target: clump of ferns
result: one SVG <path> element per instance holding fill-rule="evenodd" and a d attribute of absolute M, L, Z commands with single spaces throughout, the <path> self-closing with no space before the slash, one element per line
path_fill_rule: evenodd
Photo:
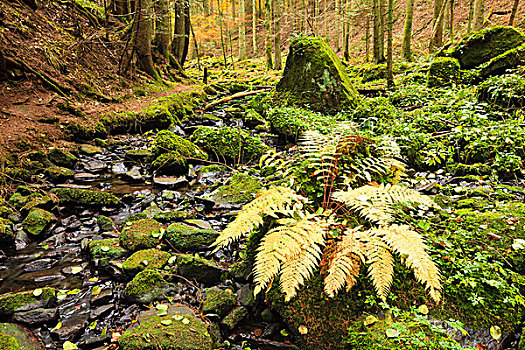
<path fill-rule="evenodd" d="M 272 223 L 264 234 L 257 249 L 253 270 L 256 294 L 270 287 L 275 277 L 279 276 L 279 285 L 287 301 L 296 295 L 297 289 L 307 281 L 317 269 L 322 259 L 327 262 L 324 290 L 331 298 L 343 287 L 348 291 L 355 285 L 362 265 L 368 266 L 368 274 L 380 298 L 385 301 L 393 281 L 394 263 L 394 254 L 399 255 L 407 267 L 413 270 L 415 278 L 425 285 L 430 295 L 438 303 L 440 299 L 440 272 L 426 251 L 426 246 L 421 235 L 408 225 L 401 225 L 394 222 L 396 203 L 422 204 L 431 207 L 437 207 L 432 199 L 404 186 L 397 184 L 404 168 L 395 158 L 398 153 L 394 141 L 383 142 L 384 151 L 356 154 L 360 146 L 371 149 L 369 141 L 357 135 L 352 128 L 343 127 L 326 136 L 312 131 L 304 133 L 299 144 L 299 156 L 295 161 L 272 156 L 273 162 L 263 161 L 278 169 L 273 173 L 288 176 L 281 184 L 259 192 L 257 197 L 241 209 L 236 217 L 219 236 L 214 244 L 218 248 L 227 246 L 244 237 L 248 237 L 265 223 Z M 309 176 L 316 181 L 322 198 L 308 198 L 301 191 L 305 183 L 295 183 L 293 167 L 298 165 L 310 171 Z M 374 180 L 378 178 L 385 179 L 390 178 L 391 183 L 378 185 Z"/>

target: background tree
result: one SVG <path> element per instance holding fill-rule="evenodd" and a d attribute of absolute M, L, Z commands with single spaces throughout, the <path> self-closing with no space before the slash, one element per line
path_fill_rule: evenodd
<path fill-rule="evenodd" d="M 169 11 L 168 0 L 157 0 L 155 3 L 156 18 L 155 25 L 155 40 L 156 46 L 161 55 L 163 56 L 167 63 L 169 63 L 170 51 L 170 15 Z"/>
<path fill-rule="evenodd" d="M 239 0 L 239 60 L 245 60 L 246 58 L 246 37 L 245 16 L 246 18 L 245 11 L 246 7 L 245 0 Z"/>
<path fill-rule="evenodd" d="M 518 7 L 519 0 L 514 0 L 513 6 L 511 11 L 511 15 L 509 21 L 509 26 L 513 26 L 517 11 Z"/>
<path fill-rule="evenodd" d="M 281 30 L 280 26 L 281 20 L 281 15 L 280 8 L 282 4 L 280 0 L 273 0 L 274 4 L 272 4 L 272 9 L 273 15 L 272 15 L 274 26 L 274 69 L 279 70 L 282 68 L 281 47 L 280 48 L 281 42 Z"/>
<path fill-rule="evenodd" d="M 477 31 L 478 30 L 482 29 L 484 22 L 484 14 L 485 0 L 475 0 L 474 3 L 473 25 L 473 30 Z"/>
<path fill-rule="evenodd" d="M 388 0 L 388 28 L 387 33 L 388 31 L 387 40 L 387 86 L 390 90 L 394 87 L 393 68 L 393 14 L 394 0 Z"/>
<path fill-rule="evenodd" d="M 133 48 L 136 53 L 140 68 L 153 78 L 160 81 L 160 77 L 153 63 L 151 39 L 153 35 L 153 4 L 151 0 L 137 0 L 132 30 L 133 36 L 132 40 L 133 42 Z"/>
<path fill-rule="evenodd" d="M 403 36 L 403 51 L 402 49 L 404 59 L 408 61 L 412 61 L 411 45 L 412 31 L 412 27 L 414 11 L 414 0 L 407 0 L 404 29 Z"/>
<path fill-rule="evenodd" d="M 266 63 L 266 67 L 268 70 L 273 69 L 272 52 L 272 46 L 271 27 L 272 19 L 271 0 L 265 0 L 265 47 Z"/>
<path fill-rule="evenodd" d="M 252 39 L 253 53 L 253 57 L 256 57 L 258 53 L 257 46 L 257 7 L 256 0 L 252 0 Z"/>

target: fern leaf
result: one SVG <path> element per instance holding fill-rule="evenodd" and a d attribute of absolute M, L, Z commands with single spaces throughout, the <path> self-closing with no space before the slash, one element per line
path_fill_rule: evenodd
<path fill-rule="evenodd" d="M 371 234 L 367 243 L 365 252 L 369 263 L 369 275 L 371 278 L 374 286 L 381 299 L 386 302 L 386 298 L 390 290 L 393 281 L 394 263 L 393 258 L 388 245 L 381 240 L 382 239 L 375 234 L 373 234 L 375 229 L 370 230 Z"/>
<path fill-rule="evenodd" d="M 319 244 L 313 244 L 302 250 L 300 254 L 285 263 L 282 267 L 280 282 L 281 291 L 285 294 L 285 301 L 288 301 L 295 296 L 296 290 L 308 280 L 319 263 L 322 256 L 322 250 Z"/>
<path fill-rule="evenodd" d="M 419 282 L 424 283 L 432 298 L 438 303 L 440 299 L 440 293 L 441 287 L 439 270 L 426 251 L 426 246 L 423 241 L 421 235 L 411 229 L 406 225 L 393 225 L 382 229 L 384 235 L 383 240 L 396 252 L 405 257 L 405 263 L 407 267 L 412 269 L 416 278 Z"/>
<path fill-rule="evenodd" d="M 226 246 L 246 235 L 250 233 L 257 227 L 263 223 L 263 215 L 276 216 L 277 213 L 286 211 L 291 209 L 292 204 L 301 206 L 303 201 L 307 200 L 303 197 L 298 195 L 291 189 L 286 187 L 278 186 L 266 190 L 260 191 L 257 197 L 251 202 L 245 205 L 239 212 L 235 220 L 228 225 L 222 232 L 213 245 L 217 247 L 216 249 Z"/>
<path fill-rule="evenodd" d="M 325 229 L 323 225 L 316 221 L 311 216 L 307 216 L 297 221 L 291 219 L 287 219 L 279 222 L 286 224 L 274 228 L 268 232 L 262 240 L 257 253 L 254 266 L 254 282 L 257 284 L 253 294 L 257 294 L 266 287 L 269 283 L 279 272 L 283 265 L 287 266 L 286 284 L 284 285 L 288 290 L 287 296 L 294 294 L 290 290 L 294 290 L 304 281 L 304 277 L 309 275 L 305 272 L 315 262 L 315 251 L 311 251 L 310 248 L 317 245 L 324 245 Z M 285 264 L 293 265 L 293 260 L 301 256 L 306 259 L 306 270 L 299 271 L 300 278 L 290 272 L 290 267 Z M 301 283 L 295 283 L 290 277 L 295 277 Z M 308 252 L 303 254 L 304 250 Z"/>

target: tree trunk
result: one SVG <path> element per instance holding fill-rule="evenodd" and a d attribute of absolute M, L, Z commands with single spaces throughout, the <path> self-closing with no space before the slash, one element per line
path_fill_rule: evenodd
<path fill-rule="evenodd" d="M 366 56 L 365 61 L 368 62 L 369 62 L 370 58 L 370 16 L 368 13 L 366 16 L 366 21 L 365 40 L 365 48 Z"/>
<path fill-rule="evenodd" d="M 435 47 L 436 42 L 435 37 L 436 39 L 437 33 L 440 29 L 440 27 L 442 31 L 442 25 L 445 11 L 448 1 L 449 0 L 445 0 L 442 4 L 441 10 L 438 15 L 438 16 L 434 23 L 433 29 L 431 35 L 431 39 L 429 42 L 429 52 L 431 53 L 435 52 L 436 46 Z"/>
<path fill-rule="evenodd" d="M 390 90 L 394 87 L 393 68 L 393 14 L 394 0 L 388 0 L 388 14 L 387 47 L 387 86 Z"/>
<path fill-rule="evenodd" d="M 513 6 L 511 11 L 511 15 L 509 21 L 509 26 L 513 26 L 517 11 L 519 0 L 514 0 Z"/>
<path fill-rule="evenodd" d="M 170 47 L 170 16 L 169 11 L 168 0 L 156 0 L 156 15 L 155 38 L 156 47 L 169 65 Z"/>
<path fill-rule="evenodd" d="M 281 4 L 281 0 L 273 0 L 274 2 L 272 9 L 273 14 L 272 18 L 274 19 L 274 69 L 279 70 L 282 68 L 281 49 L 280 44 L 281 46 L 281 36 L 280 29 L 281 13 L 280 8 Z"/>
<path fill-rule="evenodd" d="M 484 14 L 485 0 L 475 0 L 474 3 L 474 7 L 473 26 L 473 30 L 477 31 L 482 29 L 484 22 Z"/>
<path fill-rule="evenodd" d="M 415 0 L 408 0 L 406 7 L 406 14 L 404 27 L 403 42 L 403 56 L 406 61 L 412 61 L 411 44 L 412 29 L 414 10 L 414 4 Z"/>
<path fill-rule="evenodd" d="M 384 58 L 385 46 L 384 48 L 385 40 L 385 10 L 385 1 L 387 0 L 379 0 L 379 6 L 380 26 L 380 41 L 379 39 L 380 50 L 381 56 L 383 57 L 383 61 L 384 63 Z"/>
<path fill-rule="evenodd" d="M 114 13 L 122 19 L 126 19 L 129 18 L 130 12 L 129 1 L 127 0 L 114 0 Z"/>
<path fill-rule="evenodd" d="M 219 17 L 220 34 L 222 51 L 223 53 L 224 63 L 225 68 L 227 65 L 226 48 L 224 40 L 223 18 L 220 2 L 220 0 L 217 0 L 217 5 Z"/>
<path fill-rule="evenodd" d="M 256 0 L 252 0 L 252 39 L 253 53 L 253 57 L 257 57 L 258 53 L 257 44 L 257 11 Z"/>
<path fill-rule="evenodd" d="M 133 24 L 133 41 L 134 49 L 136 53 L 140 68 L 157 81 L 161 80 L 155 68 L 152 57 L 151 44 L 151 40 L 153 32 L 153 5 L 151 0 L 137 0 Z"/>
<path fill-rule="evenodd" d="M 202 5 L 203 3 L 203 8 L 205 16 L 209 16 L 210 14 L 210 0 L 203 0 Z"/>
<path fill-rule="evenodd" d="M 231 0 L 231 9 L 232 19 L 235 20 L 236 16 L 236 10 L 235 1 L 233 0 Z"/>
<path fill-rule="evenodd" d="M 434 31 L 433 29 L 432 43 L 433 47 L 441 47 L 443 44 L 443 23 L 442 16 L 440 20 L 440 14 L 442 13 L 444 0 L 434 0 L 433 17 L 433 25 Z"/>
<path fill-rule="evenodd" d="M 188 51 L 191 27 L 190 16 L 190 11 L 189 0 L 176 0 L 175 5 L 175 14 L 174 37 L 172 43 L 172 50 L 173 56 L 179 61 L 181 68 L 185 63 Z"/>
<path fill-rule="evenodd" d="M 469 9 L 468 20 L 467 29 L 467 33 L 470 33 L 472 30 L 472 26 L 474 11 L 474 0 L 469 0 Z"/>
<path fill-rule="evenodd" d="M 340 46 L 340 33 L 341 29 L 340 25 L 341 17 L 341 8 L 340 3 L 341 5 L 341 0 L 335 0 L 335 26 L 334 41 L 334 45 L 335 51 L 336 53 L 340 51 L 341 47 Z"/>
<path fill-rule="evenodd" d="M 246 37 L 245 16 L 246 18 L 245 11 L 245 0 L 239 0 L 239 60 L 241 61 L 246 59 Z"/>
<path fill-rule="evenodd" d="M 273 69 L 272 54 L 272 46 L 271 25 L 272 20 L 271 15 L 272 13 L 271 8 L 271 0 L 265 0 L 265 43 L 266 65 L 267 70 Z"/>
<path fill-rule="evenodd" d="M 455 29 L 454 25 L 455 9 L 455 0 L 450 0 L 450 9 L 449 28 L 449 33 L 450 37 L 449 41 L 452 43 L 454 42 L 455 38 Z"/>
<path fill-rule="evenodd" d="M 346 0 L 345 9 L 344 24 L 346 28 L 346 29 L 343 40 L 343 56 L 345 60 L 349 60 L 349 48 L 350 26 L 350 13 L 352 9 L 352 0 Z"/>
<path fill-rule="evenodd" d="M 372 8 L 373 14 L 373 59 L 374 63 L 378 64 L 379 63 L 384 62 L 384 51 L 382 51 L 383 46 L 381 43 L 381 35 L 380 4 L 380 0 L 373 0 L 373 4 Z"/>

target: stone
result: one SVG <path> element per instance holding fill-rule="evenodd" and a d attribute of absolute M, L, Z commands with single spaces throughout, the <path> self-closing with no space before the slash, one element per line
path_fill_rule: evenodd
<path fill-rule="evenodd" d="M 44 323 L 57 319 L 57 309 L 55 308 L 49 309 L 39 308 L 37 309 L 14 313 L 13 318 L 14 321 L 31 325 Z"/>
<path fill-rule="evenodd" d="M 91 260 L 95 261 L 99 261 L 104 264 L 110 261 L 110 260 L 122 258 L 128 254 L 127 250 L 119 245 L 119 239 L 117 238 L 110 239 L 92 240 L 86 239 L 87 243 L 87 249 L 89 253 Z"/>
<path fill-rule="evenodd" d="M 145 163 L 150 162 L 153 156 L 153 153 L 148 149 L 134 149 L 136 150 L 131 150 L 126 152 L 124 159 L 127 161 L 134 162 Z"/>
<path fill-rule="evenodd" d="M 186 173 L 188 169 L 188 163 L 204 160 L 208 160 L 208 155 L 196 145 L 192 142 L 183 138 L 168 130 L 163 130 L 158 133 L 152 143 L 152 152 L 155 158 L 152 164 L 153 167 L 171 175 L 181 175 Z"/>
<path fill-rule="evenodd" d="M 23 326 L 11 323 L 0 323 L 0 344 L 5 347 L 0 347 L 1 349 L 10 350 L 43 350 L 45 349 L 44 345 L 37 341 L 34 335 L 27 329 Z M 8 346 L 12 346 L 11 348 Z"/>
<path fill-rule="evenodd" d="M 103 215 L 99 215 L 97 218 L 97 224 L 98 224 L 101 231 L 111 231 L 115 230 L 115 226 L 113 221 L 112 219 L 108 217 Z"/>
<path fill-rule="evenodd" d="M 352 85 L 342 64 L 336 55 L 322 39 L 317 37 L 303 37 L 292 40 L 282 77 L 276 86 L 263 101 L 271 105 L 305 107 L 313 111 L 334 114 L 343 110 L 351 110 L 357 106 L 359 102 L 358 93 Z"/>
<path fill-rule="evenodd" d="M 61 167 L 73 168 L 78 161 L 78 157 L 74 156 L 73 154 L 66 150 L 57 148 L 54 148 L 49 151 L 47 155 L 49 160 L 54 164 Z"/>
<path fill-rule="evenodd" d="M 450 85 L 455 84 L 458 82 L 460 75 L 460 65 L 457 59 L 449 57 L 436 57 L 431 63 L 427 75 L 427 87 L 441 87 Z"/>
<path fill-rule="evenodd" d="M 230 331 L 234 329 L 247 317 L 249 312 L 248 311 L 244 306 L 240 306 L 231 311 L 221 322 L 221 326 L 222 324 L 226 329 L 230 330 Z"/>
<path fill-rule="evenodd" d="M 123 270 L 130 273 L 134 273 L 138 272 L 147 268 L 156 269 L 160 269 L 167 263 L 171 256 L 168 252 L 162 251 L 155 249 L 148 249 L 146 250 L 141 250 L 136 252 L 127 259 L 122 265 Z"/>
<path fill-rule="evenodd" d="M 203 284 L 210 286 L 220 282 L 222 274 L 227 271 L 215 262 L 188 254 L 178 254 L 176 260 L 176 264 L 175 268 L 178 274 L 185 278 L 192 280 L 194 279 Z"/>
<path fill-rule="evenodd" d="M 161 231 L 162 227 L 160 223 L 153 219 L 140 219 L 142 220 L 133 221 L 130 225 L 126 225 L 122 230 L 120 237 L 120 244 L 122 247 L 132 251 L 137 251 L 137 250 L 153 248 L 159 244 L 161 240 Z"/>
<path fill-rule="evenodd" d="M 235 307 L 236 303 L 236 299 L 233 293 L 230 289 L 223 290 L 217 287 L 213 287 L 204 290 L 205 299 L 202 304 L 202 313 L 205 315 L 212 314 L 217 315 L 221 318 L 225 316 Z"/>
<path fill-rule="evenodd" d="M 219 204 L 244 204 L 254 199 L 257 192 L 262 186 L 261 182 L 255 178 L 249 175 L 241 173 L 237 173 L 227 180 L 225 184 L 221 186 L 207 196 L 203 197 L 204 198 Z"/>
<path fill-rule="evenodd" d="M 195 228 L 179 223 L 174 223 L 169 225 L 164 236 L 165 240 L 169 243 L 170 246 L 178 250 L 184 251 L 187 250 L 202 250 L 209 249 L 210 245 L 214 242 L 219 235 L 216 231 Z"/>
<path fill-rule="evenodd" d="M 90 161 L 83 165 L 86 172 L 97 173 L 98 173 L 102 172 L 107 169 L 107 165 L 105 162 L 98 160 L 92 160 L 94 161 Z"/>
<path fill-rule="evenodd" d="M 93 181 L 97 180 L 99 177 L 98 175 L 90 173 L 84 172 L 80 172 L 82 173 L 77 173 L 74 175 L 74 179 L 77 181 L 87 181 L 85 182 Z"/>
<path fill-rule="evenodd" d="M 140 172 L 136 169 L 132 169 L 132 170 L 119 174 L 120 178 L 122 178 L 124 181 L 136 183 L 141 182 L 145 181 L 144 180 Z"/>
<path fill-rule="evenodd" d="M 180 292 L 181 288 L 174 284 L 167 282 L 164 278 L 158 271 L 151 269 L 147 269 L 140 272 L 134 277 L 132 281 L 127 284 L 123 292 L 123 297 L 129 302 L 147 304 L 155 300 L 162 300 L 168 295 L 178 293 Z"/>
<path fill-rule="evenodd" d="M 56 217 L 51 213 L 39 208 L 33 208 L 29 213 L 27 217 L 22 221 L 22 226 L 25 231 L 31 235 L 35 236 L 39 235 L 47 229 L 56 221 Z"/>
<path fill-rule="evenodd" d="M 189 184 L 188 180 L 183 176 L 179 177 L 164 176 L 160 177 L 154 177 L 153 181 L 155 186 L 162 188 L 166 188 L 168 189 L 175 190 L 180 188 L 185 187 Z"/>
<path fill-rule="evenodd" d="M 8 219 L 0 218 L 0 245 L 4 246 L 9 245 L 13 242 L 15 238 L 15 234 L 13 230 L 12 222 Z"/>
<path fill-rule="evenodd" d="M 59 199 L 61 204 L 69 204 L 91 206 L 115 206 L 119 204 L 119 199 L 114 194 L 105 192 L 72 188 L 55 188 L 50 192 L 56 195 Z"/>
<path fill-rule="evenodd" d="M 79 151 L 84 154 L 89 155 L 94 155 L 102 153 L 102 151 L 99 147 L 86 144 L 84 144 L 79 146 Z"/>
<path fill-rule="evenodd" d="M 10 315 L 16 312 L 28 311 L 39 308 L 45 308 L 55 300 L 56 289 L 47 287 L 38 290 L 38 292 L 33 291 L 27 291 L 0 295 L 0 314 L 5 315 Z"/>
<path fill-rule="evenodd" d="M 52 166 L 54 167 L 49 167 L 44 170 L 44 174 L 48 177 L 53 181 L 59 182 L 64 181 L 68 179 L 73 178 L 75 174 L 74 171 L 64 167 Z"/>
<path fill-rule="evenodd" d="M 115 305 L 113 304 L 107 304 L 96 308 L 97 309 L 92 310 L 91 314 L 90 315 L 90 319 L 97 319 L 107 315 L 115 308 Z"/>
<path fill-rule="evenodd" d="M 141 312 L 137 321 L 121 335 L 118 341 L 120 350 L 147 350 L 156 349 L 189 350 L 211 350 L 213 346 L 213 341 L 209 333 L 207 324 L 195 316 L 194 312 L 186 306 L 178 305 L 168 305 L 166 316 L 158 316 L 155 309 Z M 144 337 L 147 333 L 154 342 L 154 347 L 152 347 L 153 341 L 147 342 Z"/>

